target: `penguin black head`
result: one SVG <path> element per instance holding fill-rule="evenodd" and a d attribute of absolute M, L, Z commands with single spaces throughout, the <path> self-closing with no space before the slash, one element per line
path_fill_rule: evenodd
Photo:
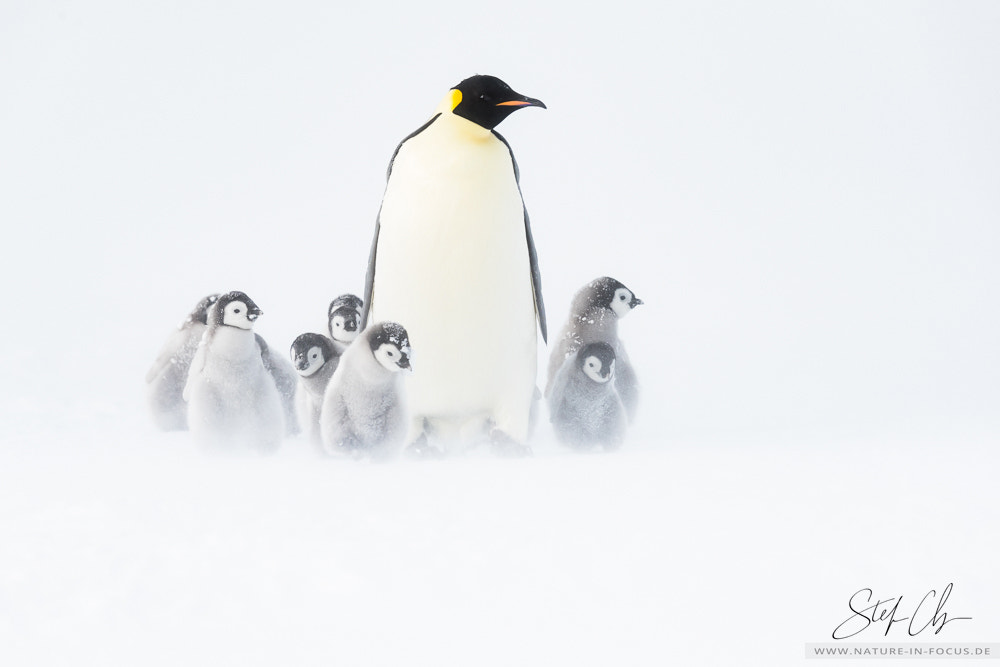
<path fill-rule="evenodd" d="M 207 325 L 208 312 L 210 307 L 217 301 L 220 295 L 216 294 L 212 294 L 201 299 L 188 316 L 182 326 L 198 323 Z"/>
<path fill-rule="evenodd" d="M 349 343 L 356 338 L 359 330 L 360 313 L 353 306 L 343 305 L 330 312 L 329 316 L 328 327 L 331 337 L 336 341 L 343 343 Z"/>
<path fill-rule="evenodd" d="M 588 344 L 577 353 L 576 361 L 583 372 L 590 380 L 600 384 L 606 383 L 613 378 L 616 354 L 609 344 L 602 342 Z"/>
<path fill-rule="evenodd" d="M 373 325 L 369 340 L 370 348 L 377 361 L 388 370 L 394 372 L 402 370 L 412 370 L 410 363 L 410 358 L 412 354 L 407 332 L 401 325 L 390 322 L 386 322 Z"/>
<path fill-rule="evenodd" d="M 360 313 L 363 306 L 363 300 L 353 294 L 342 294 L 334 299 L 330 304 L 328 308 L 328 319 L 330 319 L 335 311 L 342 307 L 349 307 L 354 309 Z"/>
<path fill-rule="evenodd" d="M 246 330 L 250 330 L 259 316 L 263 314 L 261 310 L 245 293 L 238 291 L 232 291 L 219 297 L 211 309 L 209 317 L 213 326 L 230 326 Z"/>
<path fill-rule="evenodd" d="M 330 339 L 325 336 L 314 333 L 306 333 L 297 337 L 293 342 L 290 348 L 290 356 L 296 370 L 302 377 L 309 377 L 321 368 L 328 361 L 337 357 L 337 353 Z"/>
<path fill-rule="evenodd" d="M 594 307 L 599 307 L 611 309 L 619 319 L 624 317 L 636 307 L 643 304 L 642 300 L 636 297 L 633 292 L 616 279 L 608 277 L 602 277 L 591 282 L 580 294 L 585 299 L 585 303 L 579 304 L 583 308 L 578 308 L 578 312 Z"/>
<path fill-rule="evenodd" d="M 464 80 L 451 89 L 452 113 L 471 121 L 490 131 L 516 110 L 528 106 L 547 108 L 540 100 L 524 96 L 514 91 L 499 78 L 487 75 L 475 75 Z"/>

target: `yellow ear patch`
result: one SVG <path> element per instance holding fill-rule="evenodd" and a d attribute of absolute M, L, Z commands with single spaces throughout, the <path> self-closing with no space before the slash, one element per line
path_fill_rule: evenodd
<path fill-rule="evenodd" d="M 435 111 L 437 113 L 451 113 L 461 102 L 463 98 L 462 92 L 456 89 L 452 89 L 448 93 L 442 100 Z"/>

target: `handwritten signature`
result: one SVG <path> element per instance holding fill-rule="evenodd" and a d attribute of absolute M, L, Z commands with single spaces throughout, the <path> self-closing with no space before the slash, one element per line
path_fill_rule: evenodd
<path fill-rule="evenodd" d="M 944 610 L 953 588 L 953 583 L 949 583 L 938 596 L 937 591 L 932 589 L 923 597 L 909 616 L 899 616 L 906 612 L 900 609 L 904 596 L 873 600 L 873 589 L 863 588 L 852 595 L 849 601 L 849 607 L 853 614 L 833 630 L 833 638 L 839 640 L 855 636 L 874 625 L 885 623 L 885 636 L 887 636 L 894 625 L 908 621 L 907 631 L 910 636 L 916 636 L 933 626 L 935 636 L 948 624 L 960 620 L 971 620 L 971 617 L 950 616 Z M 929 610 L 921 614 L 922 607 L 929 601 L 938 600 L 933 614 L 928 617 Z M 919 625 L 921 617 L 927 620 L 923 625 Z"/>

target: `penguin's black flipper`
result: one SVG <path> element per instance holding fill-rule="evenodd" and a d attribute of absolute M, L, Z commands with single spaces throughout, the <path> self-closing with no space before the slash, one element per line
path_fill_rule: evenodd
<path fill-rule="evenodd" d="M 380 219 L 377 217 L 374 235 L 371 247 L 366 276 L 362 310 L 360 315 L 359 332 L 364 330 L 367 326 L 370 311 L 373 299 L 373 292 L 377 250 L 378 241 L 380 229 Z"/>
<path fill-rule="evenodd" d="M 526 207 L 523 203 L 523 194 L 521 194 L 524 217 L 526 239 L 528 250 L 532 283 L 536 312 L 543 342 L 547 343 L 547 325 L 541 287 L 541 278 L 537 255 L 531 231 L 529 217 Z M 520 195 L 519 168 L 510 145 L 502 135 L 493 130 L 493 135 L 506 146 L 509 152 L 519 193 Z"/>
<path fill-rule="evenodd" d="M 546 318 L 541 288 L 541 279 L 537 255 L 530 227 L 529 217 L 525 207 L 524 213 L 525 227 L 530 265 L 532 284 L 538 321 L 543 340 L 547 345 L 547 327 Z"/>

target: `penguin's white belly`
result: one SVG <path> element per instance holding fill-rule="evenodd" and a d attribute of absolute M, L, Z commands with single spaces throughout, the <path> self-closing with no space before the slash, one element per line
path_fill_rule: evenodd
<path fill-rule="evenodd" d="M 474 139 L 458 134 L 454 124 L 467 122 L 445 116 L 404 144 L 395 160 L 381 210 L 372 305 L 373 321 L 396 321 L 407 329 L 413 349 L 414 373 L 407 381 L 411 410 L 415 416 L 444 417 L 495 416 L 498 411 L 528 412 L 534 387 L 536 370 L 536 322 L 523 208 L 508 148 L 491 134 Z"/>

